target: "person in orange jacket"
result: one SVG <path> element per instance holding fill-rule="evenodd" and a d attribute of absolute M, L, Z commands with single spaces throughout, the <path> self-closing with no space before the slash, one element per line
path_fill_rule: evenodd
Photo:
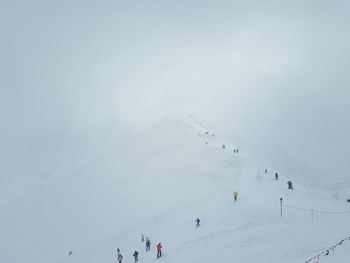
<path fill-rule="evenodd" d="M 157 258 L 160 258 L 162 256 L 162 252 L 161 251 L 162 247 L 161 243 L 158 243 L 157 247 L 156 245 L 157 253 Z"/>

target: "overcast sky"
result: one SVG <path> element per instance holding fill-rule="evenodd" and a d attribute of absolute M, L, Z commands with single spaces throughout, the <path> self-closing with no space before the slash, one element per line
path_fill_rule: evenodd
<path fill-rule="evenodd" d="M 54 138 L 59 134 L 77 134 L 98 128 L 136 131 L 166 115 L 175 114 L 189 114 L 226 134 L 240 137 L 243 142 L 254 142 L 256 147 L 271 152 L 281 149 L 303 160 L 311 166 L 321 166 L 320 170 L 328 172 L 336 167 L 337 173 L 347 173 L 350 126 L 349 122 L 350 104 L 350 51 L 350 1 L 189 1 L 163 1 L 141 0 L 126 1 L 110 0 L 94 1 L 80 0 L 32 1 L 0 0 L 0 100 L 1 140 L 6 147 L 1 148 L 3 155 L 22 140 L 33 136 Z"/>

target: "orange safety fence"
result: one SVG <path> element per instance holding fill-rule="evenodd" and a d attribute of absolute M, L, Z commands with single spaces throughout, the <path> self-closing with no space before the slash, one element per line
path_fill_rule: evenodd
<path fill-rule="evenodd" d="M 341 240 L 341 241 L 336 244 L 332 246 L 326 250 L 320 253 L 306 261 L 305 263 L 319 263 L 320 261 L 320 257 L 323 256 L 327 256 L 333 252 L 336 248 L 342 245 L 344 241 L 350 241 L 350 236 L 346 238 Z"/>

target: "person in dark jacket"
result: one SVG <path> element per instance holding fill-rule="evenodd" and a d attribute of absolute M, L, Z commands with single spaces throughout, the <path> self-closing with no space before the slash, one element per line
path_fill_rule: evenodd
<path fill-rule="evenodd" d="M 118 259 L 118 263 L 122 263 L 123 258 L 122 254 L 119 253 L 117 259 Z"/>
<path fill-rule="evenodd" d="M 196 222 L 196 227 L 199 227 L 200 225 L 200 219 L 198 217 L 195 222 Z"/>
<path fill-rule="evenodd" d="M 149 251 L 150 249 L 150 247 L 151 243 L 149 238 L 146 238 L 146 251 Z"/>
<path fill-rule="evenodd" d="M 278 180 L 278 173 L 276 171 L 275 176 L 275 180 Z"/>
<path fill-rule="evenodd" d="M 135 262 L 139 261 L 138 260 L 138 251 L 135 251 L 133 255 L 135 259 Z"/>
<path fill-rule="evenodd" d="M 293 186 L 291 181 L 290 180 L 286 183 L 288 184 L 288 189 L 293 190 Z"/>

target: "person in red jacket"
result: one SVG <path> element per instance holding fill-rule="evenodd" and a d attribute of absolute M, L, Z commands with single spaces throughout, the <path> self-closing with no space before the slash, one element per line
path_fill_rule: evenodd
<path fill-rule="evenodd" d="M 161 243 L 158 243 L 157 248 L 156 246 L 157 250 L 157 258 L 160 258 L 162 256 L 162 252 L 161 251 L 162 247 Z"/>

